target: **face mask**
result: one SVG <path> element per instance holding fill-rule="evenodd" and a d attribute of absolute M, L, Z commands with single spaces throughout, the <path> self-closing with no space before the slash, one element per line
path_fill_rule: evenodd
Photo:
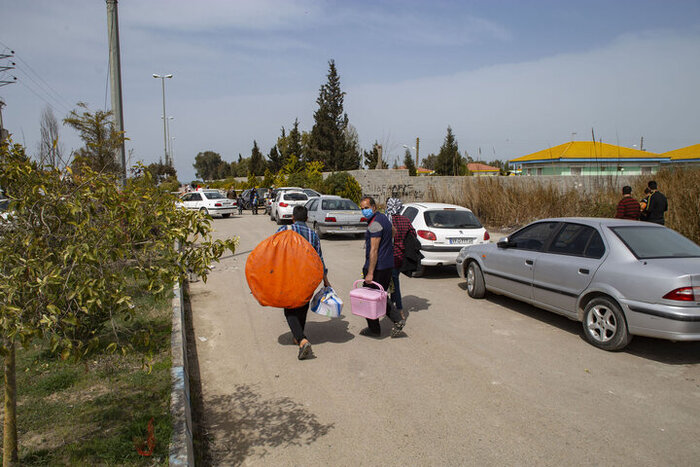
<path fill-rule="evenodd" d="M 372 217 L 374 213 L 372 209 L 370 208 L 364 208 L 366 209 L 362 209 L 362 215 L 368 219 Z"/>

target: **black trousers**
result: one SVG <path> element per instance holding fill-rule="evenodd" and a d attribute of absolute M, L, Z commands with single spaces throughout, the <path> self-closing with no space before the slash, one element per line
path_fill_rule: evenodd
<path fill-rule="evenodd" d="M 381 285 L 385 291 L 388 290 L 392 277 L 393 268 L 387 268 L 389 269 L 377 270 L 375 268 L 373 281 Z M 392 304 L 391 300 L 387 300 L 386 311 L 387 316 L 395 323 L 399 322 L 402 318 L 400 313 Z M 381 332 L 379 319 L 372 319 L 366 318 L 368 326 L 373 333 L 378 334 Z M 366 287 L 370 288 L 379 289 L 374 284 L 366 284 Z M 363 268 L 363 273 L 366 277 L 367 270 Z"/>
<path fill-rule="evenodd" d="M 297 308 L 285 308 L 284 311 L 285 317 L 294 338 L 299 343 L 305 338 L 304 331 L 309 306 L 308 302 L 304 305 Z"/>

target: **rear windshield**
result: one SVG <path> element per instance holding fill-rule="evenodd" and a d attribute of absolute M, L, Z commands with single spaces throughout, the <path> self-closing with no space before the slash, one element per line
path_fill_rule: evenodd
<path fill-rule="evenodd" d="M 436 210 L 434 211 L 426 211 L 424 214 L 424 218 L 427 226 L 432 228 L 457 229 L 463 228 L 467 229 L 472 228 L 481 228 L 482 226 L 474 214 L 469 211 L 461 210 Z"/>
<path fill-rule="evenodd" d="M 611 229 L 625 244 L 638 259 L 667 258 L 677 258 L 700 257 L 700 246 L 673 230 L 666 228 L 639 226 L 626 226 L 622 227 L 611 227 Z"/>
<path fill-rule="evenodd" d="M 322 205 L 321 209 L 325 211 L 344 210 L 357 210 L 361 209 L 351 200 L 341 199 L 334 200 L 327 199 L 322 201 Z"/>
<path fill-rule="evenodd" d="M 293 201 L 298 201 L 307 200 L 308 198 L 306 194 L 300 193 L 287 193 L 283 195 L 284 200 Z"/>
<path fill-rule="evenodd" d="M 221 199 L 226 198 L 224 195 L 217 191 L 218 192 L 204 192 L 206 198 L 211 199 Z"/>

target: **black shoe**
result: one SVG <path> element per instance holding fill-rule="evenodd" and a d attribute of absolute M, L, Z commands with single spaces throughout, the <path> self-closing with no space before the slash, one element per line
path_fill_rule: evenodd
<path fill-rule="evenodd" d="M 299 348 L 298 359 L 301 360 L 307 359 L 312 353 L 312 350 L 311 345 L 308 341 Z"/>
<path fill-rule="evenodd" d="M 359 332 L 360 335 L 369 337 L 378 338 L 381 336 L 381 332 L 378 333 L 373 331 L 368 327 L 363 329 Z"/>
<path fill-rule="evenodd" d="M 406 323 L 405 319 L 403 319 L 398 322 L 394 323 L 394 325 L 391 331 L 391 337 L 394 338 L 400 336 Z"/>

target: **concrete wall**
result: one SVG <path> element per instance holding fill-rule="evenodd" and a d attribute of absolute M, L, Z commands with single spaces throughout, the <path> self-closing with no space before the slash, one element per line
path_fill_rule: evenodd
<path fill-rule="evenodd" d="M 430 201 L 432 193 L 459 192 L 464 185 L 483 183 L 498 183 L 505 187 L 510 186 L 530 186 L 534 184 L 554 185 L 563 191 L 571 189 L 577 189 L 592 193 L 604 186 L 610 186 L 621 190 L 622 186 L 631 183 L 631 176 L 533 176 L 489 177 L 439 176 L 422 176 L 412 177 L 408 175 L 408 170 L 395 169 L 382 169 L 378 170 L 359 170 L 349 171 L 357 180 L 362 187 L 363 193 L 374 197 L 379 204 L 384 204 L 388 197 L 397 196 L 405 202 L 420 201 Z"/>

